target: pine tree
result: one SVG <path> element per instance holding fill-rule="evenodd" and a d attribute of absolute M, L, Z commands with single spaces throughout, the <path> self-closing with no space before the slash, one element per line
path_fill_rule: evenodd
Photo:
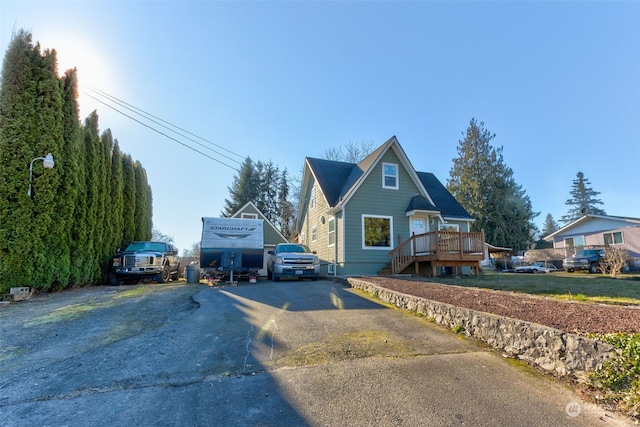
<path fill-rule="evenodd" d="M 232 184 L 228 189 L 230 194 L 230 199 L 225 199 L 225 205 L 221 215 L 223 217 L 230 217 L 247 203 L 250 201 L 255 203 L 259 195 L 258 187 L 256 185 L 258 178 L 253 161 L 248 156 L 242 164 L 238 175 L 234 176 L 234 180 Z"/>
<path fill-rule="evenodd" d="M 496 136 L 484 128 L 484 123 L 472 119 L 463 140 L 459 141 L 458 157 L 453 159 L 453 166 L 450 171 L 450 178 L 446 187 L 475 220 L 471 226 L 473 231 L 484 230 L 487 242 L 499 246 L 511 247 L 515 250 L 529 249 L 533 241 L 533 235 L 536 228 L 532 221 L 539 214 L 533 212 L 530 200 L 521 186 L 517 185 L 513 177 L 513 171 L 503 162 L 502 147 L 494 148 L 490 143 Z"/>
<path fill-rule="evenodd" d="M 553 233 L 559 229 L 558 225 L 551 214 L 547 214 L 541 233 L 541 236 L 544 237 L 548 236 Z"/>
<path fill-rule="evenodd" d="M 571 206 L 566 215 L 562 216 L 561 221 L 566 224 L 574 221 L 587 214 L 596 215 L 606 215 L 605 211 L 595 206 L 604 204 L 601 200 L 594 198 L 601 193 L 594 190 L 590 187 L 590 181 L 586 178 L 582 172 L 578 172 L 575 179 L 572 184 L 572 189 L 570 192 L 571 198 L 565 201 L 565 205 Z"/>

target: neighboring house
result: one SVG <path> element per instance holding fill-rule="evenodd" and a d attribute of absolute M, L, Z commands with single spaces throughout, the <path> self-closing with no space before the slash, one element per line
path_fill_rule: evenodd
<path fill-rule="evenodd" d="M 260 219 L 264 220 L 263 228 L 264 232 L 264 263 L 263 267 L 259 272 L 260 276 L 266 276 L 267 274 L 266 266 L 269 250 L 273 250 L 278 243 L 287 243 L 288 241 L 281 233 L 264 215 L 255 205 L 253 202 L 249 202 L 241 208 L 230 217 L 235 218 L 239 218 Z"/>
<path fill-rule="evenodd" d="M 618 247 L 627 250 L 634 259 L 640 258 L 640 218 L 603 215 L 593 215 L 587 214 L 548 236 L 544 237 L 545 241 L 552 242 L 555 250 L 563 250 L 566 256 L 572 256 L 583 247 Z"/>
<path fill-rule="evenodd" d="M 468 234 L 472 218 L 432 173 L 416 172 L 395 135 L 358 164 L 306 157 L 304 165 L 297 222 L 298 240 L 306 244 L 319 255 L 322 264 L 321 275 L 338 275 L 376 274 L 382 269 L 392 264 L 393 258 L 390 252 L 402 249 L 416 260 L 427 261 L 435 275 L 436 266 L 476 266 L 483 257 L 484 241 L 476 252 L 471 263 L 460 263 L 461 258 L 458 254 L 449 263 L 443 260 L 445 252 L 437 249 L 446 246 L 447 254 L 453 254 L 452 244 L 457 247 L 468 247 Z M 393 269 L 395 274 L 408 267 L 412 261 Z M 410 243 L 413 235 L 425 237 Z M 414 262 L 414 271 L 418 272 L 420 263 Z"/>

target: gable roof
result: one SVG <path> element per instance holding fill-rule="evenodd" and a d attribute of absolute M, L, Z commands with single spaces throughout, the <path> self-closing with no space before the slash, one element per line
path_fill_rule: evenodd
<path fill-rule="evenodd" d="M 288 241 L 284 235 L 275 227 L 271 221 L 267 219 L 260 209 L 251 201 L 249 201 L 242 207 L 235 212 L 231 217 L 234 218 L 241 218 L 241 214 L 244 212 L 254 213 L 258 215 L 258 218 L 263 220 L 267 227 L 271 229 L 271 233 L 266 229 L 264 230 L 265 238 L 269 235 L 273 236 L 274 232 L 276 237 L 273 242 L 267 242 L 270 243 L 279 243 L 281 239 L 283 243 Z"/>
<path fill-rule="evenodd" d="M 315 179 L 323 193 L 326 201 L 330 208 L 335 211 L 340 210 L 368 176 L 388 150 L 393 150 L 416 186 L 420 192 L 410 200 L 406 211 L 419 210 L 429 211 L 440 214 L 444 217 L 473 221 L 473 219 L 432 173 L 416 172 L 396 138 L 393 136 L 358 164 L 306 157 L 306 165 Z"/>
<path fill-rule="evenodd" d="M 580 225 L 590 221 L 597 220 L 597 219 L 604 220 L 613 221 L 622 223 L 621 228 L 625 224 L 628 226 L 640 226 L 640 218 L 618 216 L 586 214 L 580 218 L 572 222 L 551 234 L 543 238 L 543 240 L 553 242 L 555 236 L 561 235 Z"/>

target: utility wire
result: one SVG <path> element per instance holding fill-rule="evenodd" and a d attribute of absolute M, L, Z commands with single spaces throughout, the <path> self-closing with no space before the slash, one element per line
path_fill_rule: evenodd
<path fill-rule="evenodd" d="M 238 168 L 230 165 L 196 149 L 181 141 L 141 121 L 112 106 L 100 99 L 87 92 L 83 92 L 83 93 L 98 102 L 108 107 L 130 119 L 152 130 L 157 133 L 162 135 L 169 139 L 173 140 L 183 146 L 223 165 L 228 167 L 233 170 L 239 172 Z"/>
<path fill-rule="evenodd" d="M 227 152 L 243 160 L 244 156 L 236 153 L 213 142 L 188 131 L 148 112 L 139 108 L 116 97 L 96 88 L 82 86 L 86 89 L 90 90 L 96 94 L 108 99 L 110 102 L 114 102 L 135 113 L 163 127 L 212 151 L 226 158 L 239 164 L 242 162 L 231 158 L 217 151 L 207 147 L 184 135 L 171 128 L 174 128 L 208 143 L 209 144 Z M 155 119 L 170 126 L 168 127 L 152 119 Z"/>

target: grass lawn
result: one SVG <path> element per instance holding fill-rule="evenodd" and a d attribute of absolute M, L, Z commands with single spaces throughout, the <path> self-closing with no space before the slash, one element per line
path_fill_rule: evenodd
<path fill-rule="evenodd" d="M 595 302 L 613 304 L 640 305 L 640 274 L 623 274 L 618 280 L 602 274 L 591 274 L 579 272 L 570 273 L 562 272 L 532 274 L 528 273 L 507 273 L 492 271 L 483 271 L 482 275 L 477 278 L 473 276 L 428 278 L 432 282 L 455 285 L 516 292 L 548 296 L 560 299 L 568 299 L 589 302 Z"/>

